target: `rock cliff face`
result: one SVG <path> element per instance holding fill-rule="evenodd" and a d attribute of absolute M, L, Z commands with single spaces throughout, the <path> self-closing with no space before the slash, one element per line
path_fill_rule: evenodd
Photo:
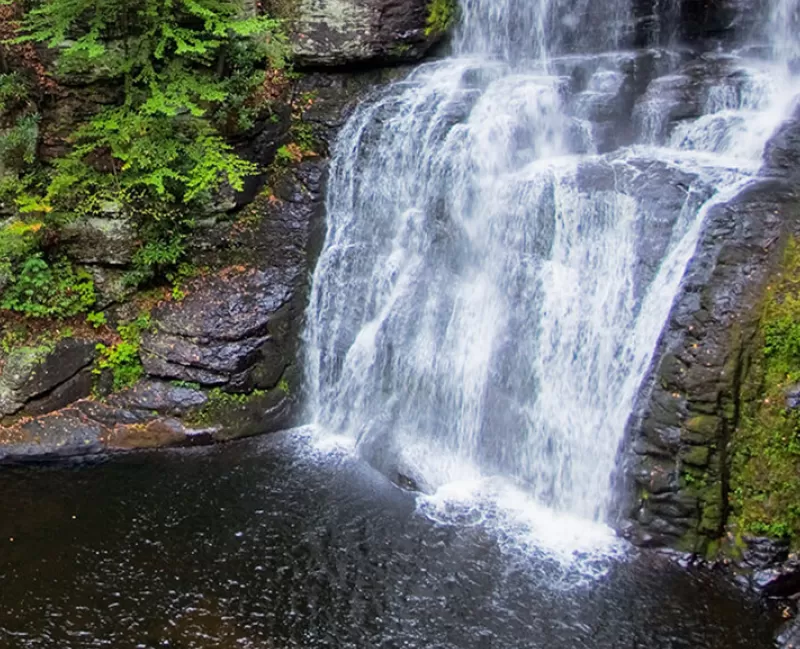
<path fill-rule="evenodd" d="M 184 285 L 184 299 L 161 299 L 153 306 L 147 326 L 143 329 L 138 353 L 144 368 L 143 380 L 130 389 L 111 394 L 104 388 L 109 375 L 92 373 L 96 343 L 105 341 L 102 329 L 95 335 L 87 331 L 40 349 L 21 347 L 7 356 L 0 380 L 0 410 L 6 417 L 6 426 L 0 428 L 0 458 L 83 454 L 102 450 L 206 442 L 279 429 L 290 426 L 299 391 L 295 354 L 313 251 L 313 241 L 321 212 L 321 192 L 325 161 L 319 157 L 286 171 L 282 186 L 269 200 L 261 198 L 251 206 L 258 223 L 238 233 L 236 220 L 210 226 L 206 246 L 196 258 L 215 265 Z M 108 308 L 120 318 L 135 305 L 124 300 Z M 108 398 L 81 400 L 94 393 Z"/>
<path fill-rule="evenodd" d="M 703 542 L 720 537 L 727 516 L 728 446 L 739 419 L 741 385 L 758 324 L 761 303 L 769 278 L 779 264 L 788 238 L 799 234 L 797 198 L 791 186 L 777 179 L 766 179 L 749 187 L 729 203 L 717 206 L 708 216 L 701 242 L 687 272 L 683 289 L 675 304 L 661 342 L 652 376 L 642 395 L 642 409 L 632 423 L 633 476 L 639 491 L 633 517 L 639 525 L 633 537 L 640 544 L 677 545 L 688 550 L 704 550 Z"/>

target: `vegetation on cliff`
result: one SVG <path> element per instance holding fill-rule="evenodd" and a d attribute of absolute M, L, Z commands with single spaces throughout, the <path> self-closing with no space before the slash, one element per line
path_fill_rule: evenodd
<path fill-rule="evenodd" d="M 183 256 L 185 236 L 221 187 L 241 190 L 246 177 L 260 172 L 255 164 L 238 156 L 225 137 L 250 127 L 255 116 L 268 110 L 268 87 L 285 61 L 287 46 L 279 21 L 268 16 L 245 16 L 241 0 L 44 0 L 26 13 L 14 7 L 5 29 L 0 64 L 0 260 L 0 289 L 6 288 L 0 308 L 12 309 L 32 317 L 65 317 L 92 307 L 87 279 L 63 255 L 57 246 L 60 229 L 72 221 L 95 216 L 134 220 L 140 241 L 129 282 L 137 285 L 178 266 Z M 46 164 L 36 157 L 39 106 L 57 95 L 58 83 L 75 77 L 98 80 L 113 90 L 114 101 L 89 116 L 67 136 L 67 153 Z M 54 57 L 52 77 L 43 73 L 37 58 Z M 51 296 L 37 297 L 35 287 L 48 286 Z M 53 284 L 50 277 L 64 278 Z"/>
<path fill-rule="evenodd" d="M 428 7 L 428 14 L 426 24 L 426 35 L 430 35 L 443 34 L 448 31 L 457 18 L 458 5 L 456 0 L 430 0 Z"/>
<path fill-rule="evenodd" d="M 780 272 L 772 278 L 764 299 L 759 335 L 742 394 L 742 408 L 741 419 L 733 440 L 733 454 L 730 483 L 731 491 L 732 520 L 738 533 L 790 539 L 794 547 L 800 543 L 800 440 L 800 402 L 798 384 L 800 380 L 800 242 L 793 240 L 788 245 Z"/>

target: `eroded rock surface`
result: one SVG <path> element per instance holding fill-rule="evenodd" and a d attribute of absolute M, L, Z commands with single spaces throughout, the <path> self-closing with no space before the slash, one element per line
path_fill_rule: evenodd
<path fill-rule="evenodd" d="M 293 51 L 296 62 L 302 66 L 341 66 L 367 62 L 409 61 L 421 58 L 440 36 L 426 33 L 426 24 L 428 13 L 428 4 L 426 0 L 302 0 L 298 9 L 293 40 Z"/>
<path fill-rule="evenodd" d="M 0 374 L 0 415 L 12 415 L 22 411 L 26 414 L 38 414 L 47 410 L 48 403 L 55 409 L 77 399 L 88 395 L 91 385 L 85 372 L 95 358 L 95 342 L 91 340 L 75 339 L 66 339 L 57 343 L 52 349 L 24 347 L 13 350 L 8 356 Z"/>
<path fill-rule="evenodd" d="M 142 359 L 147 373 L 152 376 L 196 382 L 206 385 L 242 384 L 247 381 L 247 373 L 259 362 L 276 362 L 275 335 L 269 331 L 271 322 L 276 329 L 292 293 L 292 286 L 286 273 L 276 269 L 261 270 L 252 268 L 244 271 L 233 270 L 216 276 L 199 278 L 188 286 L 188 296 L 180 302 L 170 302 L 156 308 L 152 314 L 153 328 L 145 333 L 142 340 Z"/>

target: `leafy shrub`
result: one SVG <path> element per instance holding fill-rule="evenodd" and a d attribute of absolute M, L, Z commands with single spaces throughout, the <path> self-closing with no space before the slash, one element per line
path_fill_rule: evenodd
<path fill-rule="evenodd" d="M 109 346 L 99 343 L 96 348 L 100 355 L 95 372 L 99 374 L 104 369 L 111 370 L 113 378 L 113 387 L 115 391 L 124 389 L 133 385 L 140 379 L 144 371 L 139 355 L 140 338 L 143 331 L 150 327 L 150 314 L 142 314 L 134 320 L 117 328 L 121 341 Z"/>
<path fill-rule="evenodd" d="M 102 312 L 89 312 L 86 317 L 87 322 L 97 329 L 107 324 L 107 321 L 105 313 L 101 311 Z"/>
<path fill-rule="evenodd" d="M 0 179 L 0 202 L 11 193 L 22 211 L 53 215 L 52 219 L 97 214 L 110 202 L 120 205 L 126 214 L 137 217 L 142 243 L 131 280 L 141 284 L 178 263 L 183 254 L 183 240 L 194 222 L 186 216 L 197 212 L 224 182 L 241 191 L 246 177 L 258 173 L 258 166 L 239 157 L 223 137 L 226 116 L 234 112 L 245 127 L 261 108 L 247 98 L 256 96 L 266 82 L 266 66 L 281 68 L 289 49 L 279 21 L 267 16 L 244 18 L 241 0 L 42 0 L 26 14 L 14 44 L 41 43 L 58 50 L 57 65 L 61 74 L 101 73 L 122 88 L 122 101 L 101 111 L 70 134 L 71 152 L 56 161 L 49 177 L 27 178 L 15 183 Z M 8 155 L 24 162 L 33 160 L 37 122 L 26 116 L 0 144 L 0 159 Z M 10 95 L 13 78 L 0 85 L 0 102 Z"/>
<path fill-rule="evenodd" d="M 27 222 L 20 220 L 12 220 L 0 228 L 0 271 L 2 271 L 4 263 L 8 265 L 25 258 L 38 246 L 38 234 L 42 226 L 40 221 Z"/>
<path fill-rule="evenodd" d="M 46 262 L 41 253 L 36 253 L 26 259 L 5 290 L 0 301 L 0 308 L 19 312 L 30 317 L 51 317 L 60 318 L 69 317 L 86 310 L 95 303 L 94 283 L 90 275 L 82 270 L 75 270 L 67 260 L 59 260 L 52 264 Z"/>
<path fill-rule="evenodd" d="M 254 61 L 261 57 L 281 66 L 287 48 L 277 20 L 265 17 L 243 18 L 240 3 L 230 0 L 48 0 L 28 13 L 20 41 L 46 42 L 50 47 L 63 47 L 58 61 L 62 72 L 80 72 L 102 68 L 107 76 L 119 79 L 125 91 L 124 103 L 104 110 L 73 134 L 74 150 L 57 165 L 57 175 L 46 192 L 48 200 L 68 205 L 98 191 L 138 189 L 157 202 L 189 203 L 216 189 L 224 179 L 239 190 L 245 177 L 256 172 L 255 166 L 239 158 L 210 122 L 209 111 L 224 102 L 232 89 L 241 94 L 241 87 L 256 85 L 264 76 L 256 73 Z"/>

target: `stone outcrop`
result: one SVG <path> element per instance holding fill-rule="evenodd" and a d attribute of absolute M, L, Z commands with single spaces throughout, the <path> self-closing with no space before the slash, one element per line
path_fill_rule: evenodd
<path fill-rule="evenodd" d="M 426 29 L 429 3 L 425 0 L 301 0 L 294 21 L 293 56 L 298 65 L 311 67 L 332 66 L 346 66 L 368 62 L 384 63 L 419 59 L 441 38 L 441 34 L 430 34 Z"/>
<path fill-rule="evenodd" d="M 56 409 L 88 395 L 92 386 L 90 366 L 95 357 L 95 341 L 80 339 L 64 339 L 51 347 L 20 347 L 9 353 L 0 372 L 0 417 L 19 413 L 33 415 Z"/>
<path fill-rule="evenodd" d="M 138 244 L 135 226 L 126 218 L 116 218 L 112 216 L 106 218 L 90 217 L 77 220 L 67 225 L 62 229 L 60 243 L 65 253 L 78 263 L 114 266 L 124 266 L 131 263 Z M 113 212 L 115 206 L 111 205 L 108 211 Z"/>
<path fill-rule="evenodd" d="M 319 159 L 284 173 L 283 186 L 288 199 L 259 200 L 252 207 L 260 212 L 257 226 L 237 235 L 229 221 L 215 239 L 217 247 L 198 251 L 199 258 L 230 262 L 216 270 L 211 270 L 185 285 L 186 296 L 181 300 L 164 300 L 152 309 L 149 326 L 142 334 L 139 352 L 146 378 L 130 389 L 101 400 L 87 399 L 94 385 L 92 370 L 96 341 L 65 339 L 48 349 L 22 348 L 8 357 L 0 377 L 0 405 L 4 414 L 18 416 L 0 429 L 0 460 L 75 455 L 132 448 L 207 443 L 289 427 L 296 413 L 297 393 L 296 349 L 309 275 L 312 238 L 320 215 L 321 183 L 325 162 Z M 95 387 L 102 392 L 102 374 Z"/>
<path fill-rule="evenodd" d="M 180 302 L 169 302 L 155 308 L 152 314 L 153 328 L 144 333 L 141 344 L 141 354 L 145 369 L 149 375 L 210 385 L 272 387 L 280 377 L 286 364 L 281 358 L 281 321 L 292 292 L 290 278 L 280 269 L 263 270 L 252 268 L 240 272 L 234 270 L 207 278 L 199 278 L 187 287 L 188 296 Z M 274 377 L 269 385 L 259 385 L 253 374 L 260 365 L 263 376 Z"/>

